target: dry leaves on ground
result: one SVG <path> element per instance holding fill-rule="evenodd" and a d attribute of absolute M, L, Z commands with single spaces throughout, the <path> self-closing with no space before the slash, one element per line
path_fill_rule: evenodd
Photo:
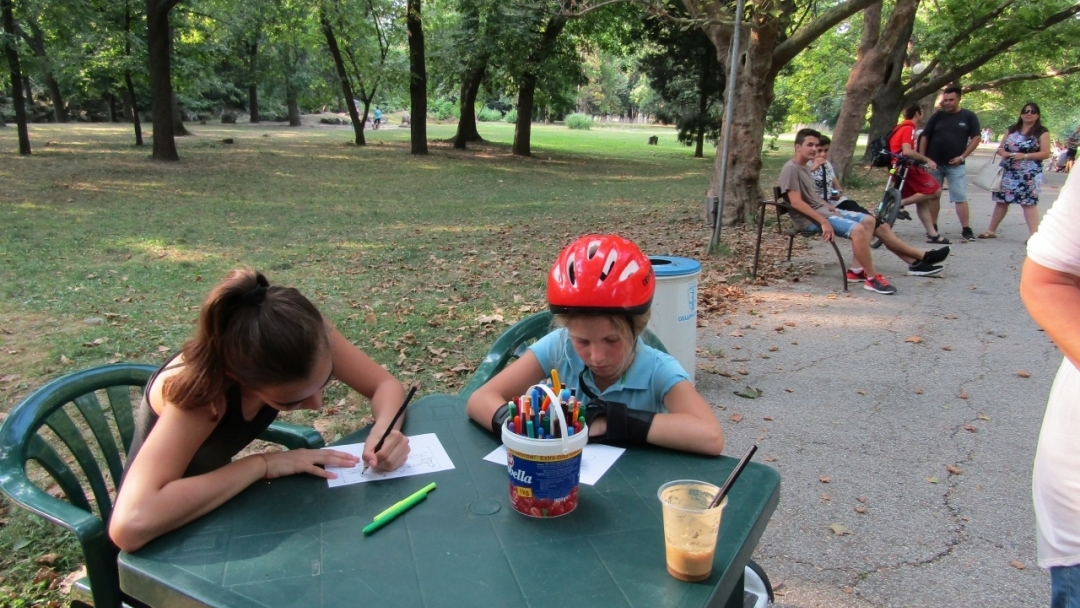
<path fill-rule="evenodd" d="M 910 343 L 918 344 L 923 342 L 923 338 L 919 336 L 910 336 L 904 341 Z"/>
<path fill-rule="evenodd" d="M 853 534 L 848 528 L 843 525 L 838 523 L 834 523 L 829 526 L 834 535 L 839 536 L 848 535 Z"/>

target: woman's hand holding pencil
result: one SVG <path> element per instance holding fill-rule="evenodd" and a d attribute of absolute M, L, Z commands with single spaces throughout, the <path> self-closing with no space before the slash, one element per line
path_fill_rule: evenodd
<path fill-rule="evenodd" d="M 401 419 L 409 402 L 418 388 L 413 385 L 404 401 L 391 418 L 383 416 L 375 421 L 366 441 L 362 458 L 364 465 L 364 473 L 369 468 L 379 471 L 389 471 L 397 469 L 406 461 L 410 450 L 408 438 L 401 433 L 396 427 Z"/>

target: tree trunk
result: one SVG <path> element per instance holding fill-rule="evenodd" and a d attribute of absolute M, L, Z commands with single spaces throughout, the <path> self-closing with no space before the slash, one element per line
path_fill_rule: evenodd
<path fill-rule="evenodd" d="M 411 123 L 411 154 L 416 155 L 427 155 L 428 151 L 426 135 L 427 89 L 425 50 L 422 16 L 422 0 L 407 0 L 407 28 L 409 40 Z"/>
<path fill-rule="evenodd" d="M 531 123 L 533 116 L 535 90 L 538 78 L 540 66 L 554 51 L 556 40 L 567 23 L 568 17 L 560 10 L 549 19 L 547 26 L 536 48 L 527 60 L 519 89 L 518 114 L 515 129 L 515 133 L 512 154 L 522 156 L 531 156 Z"/>
<path fill-rule="evenodd" d="M 292 87 L 287 87 L 287 103 L 289 123 L 289 127 L 298 127 L 302 126 L 302 122 L 296 94 Z"/>
<path fill-rule="evenodd" d="M 324 35 L 333 58 L 341 89 L 353 125 L 355 145 L 361 146 L 366 145 L 363 129 L 365 124 L 360 120 L 357 110 L 354 96 L 345 65 L 330 22 L 325 16 L 320 17 Z"/>
<path fill-rule="evenodd" d="M 460 95 L 459 114 L 459 121 L 454 141 L 454 149 L 466 149 L 466 142 L 472 142 L 483 141 L 478 132 L 475 111 L 475 103 L 478 92 L 486 73 L 486 67 L 482 65 L 477 68 L 469 71 L 462 83 Z"/>
<path fill-rule="evenodd" d="M 178 137 L 191 135 L 184 125 L 183 114 L 178 102 L 178 98 L 173 91 L 171 105 L 171 115 L 173 122 L 173 127 L 174 135 Z"/>
<path fill-rule="evenodd" d="M 49 94 L 50 100 L 53 104 L 54 116 L 55 121 L 59 123 L 66 123 L 68 118 L 62 93 L 55 78 L 46 51 L 44 33 L 34 20 L 27 20 L 27 24 L 32 35 L 27 35 L 21 29 L 19 32 L 27 43 L 40 63 L 43 79 Z"/>
<path fill-rule="evenodd" d="M 129 72 L 125 72 L 125 98 L 131 110 L 131 118 L 133 122 L 136 140 L 136 146 L 143 146 L 143 139 L 137 101 L 133 81 Z"/>
<path fill-rule="evenodd" d="M 517 116 L 512 152 L 515 155 L 531 157 L 531 131 L 532 117 L 534 110 L 533 104 L 537 79 L 537 74 L 530 72 L 526 72 L 520 81 L 517 108 Z"/>
<path fill-rule="evenodd" d="M 249 123 L 259 123 L 260 119 L 257 84 L 257 64 L 258 42 L 253 42 L 248 44 L 249 64 L 249 84 L 248 88 L 249 102 Z"/>
<path fill-rule="evenodd" d="M 4 45 L 5 54 L 7 58 L 12 84 L 13 101 L 18 129 L 19 151 L 20 155 L 30 155 L 32 151 L 28 133 L 26 111 L 23 90 L 23 81 L 18 54 L 15 44 L 15 24 L 13 14 L 12 0 L 0 0 L 0 19 L 7 41 Z"/>
<path fill-rule="evenodd" d="M 171 81 L 170 32 L 168 17 L 169 11 L 180 0 L 147 0 L 147 38 L 151 86 L 151 106 L 153 125 L 153 160 L 178 161 L 179 157 L 176 150 L 173 118 L 172 114 L 173 94 Z"/>
<path fill-rule="evenodd" d="M 259 104 L 258 99 L 257 86 L 255 83 L 251 83 L 248 88 L 249 100 L 249 123 L 260 123 Z"/>
<path fill-rule="evenodd" d="M 881 26 L 882 2 L 877 2 L 864 10 L 863 36 L 856 61 L 852 68 L 847 83 L 845 96 L 832 140 L 830 156 L 838 178 L 842 181 L 848 176 L 859 134 L 866 121 L 867 109 L 875 91 L 882 83 L 882 76 L 887 75 L 886 68 L 893 48 L 901 38 L 899 34 L 913 27 L 919 0 L 897 0 L 883 30 Z M 906 43 L 909 37 L 901 39 Z"/>
<path fill-rule="evenodd" d="M 914 26 L 909 26 L 895 42 L 891 51 L 879 85 L 871 100 L 871 115 L 868 141 L 887 135 L 896 124 L 905 102 L 903 88 L 902 73 L 907 54 L 907 46 Z M 862 161 L 867 165 L 871 164 L 870 147 L 866 146 Z"/>
<path fill-rule="evenodd" d="M 116 104 L 115 95 L 111 93 L 105 94 L 104 101 L 106 106 L 109 123 L 118 122 L 116 108 Z"/>
<path fill-rule="evenodd" d="M 703 152 L 704 136 L 706 128 L 706 113 L 708 108 L 707 83 L 708 72 L 706 67 L 703 62 L 700 69 L 699 84 L 699 110 L 698 115 L 699 119 L 697 133 L 695 139 L 696 143 L 694 157 L 697 158 L 703 158 Z M 708 61 L 713 59 L 707 56 L 703 60 Z"/>

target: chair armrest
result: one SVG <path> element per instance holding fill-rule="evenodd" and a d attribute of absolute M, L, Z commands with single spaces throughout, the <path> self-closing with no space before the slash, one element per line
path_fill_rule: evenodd
<path fill-rule="evenodd" d="M 43 491 L 22 475 L 14 476 L 8 474 L 0 482 L 0 487 L 10 500 L 19 506 L 45 519 L 74 533 L 83 545 L 97 537 L 103 537 L 105 533 L 104 523 L 95 514 L 74 506 Z"/>
<path fill-rule="evenodd" d="M 290 449 L 317 449 L 325 446 L 325 442 L 320 433 L 309 427 L 279 421 L 275 421 L 259 435 L 259 439 L 282 445 Z"/>

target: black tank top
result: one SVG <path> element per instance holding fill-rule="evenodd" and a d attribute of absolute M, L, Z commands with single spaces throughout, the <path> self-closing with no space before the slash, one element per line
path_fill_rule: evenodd
<path fill-rule="evenodd" d="M 207 473 L 222 467 L 231 462 L 232 458 L 261 434 L 277 418 L 278 410 L 265 405 L 250 422 L 243 418 L 240 385 L 234 384 L 226 389 L 225 397 L 226 407 L 214 429 L 197 451 L 182 476 L 191 477 Z M 149 380 L 135 416 L 135 427 L 124 475 L 135 460 L 144 442 L 160 418 L 149 403 L 149 390 L 161 372 L 171 368 L 170 364 L 181 353 L 177 353 L 168 359 L 165 363 Z"/>

